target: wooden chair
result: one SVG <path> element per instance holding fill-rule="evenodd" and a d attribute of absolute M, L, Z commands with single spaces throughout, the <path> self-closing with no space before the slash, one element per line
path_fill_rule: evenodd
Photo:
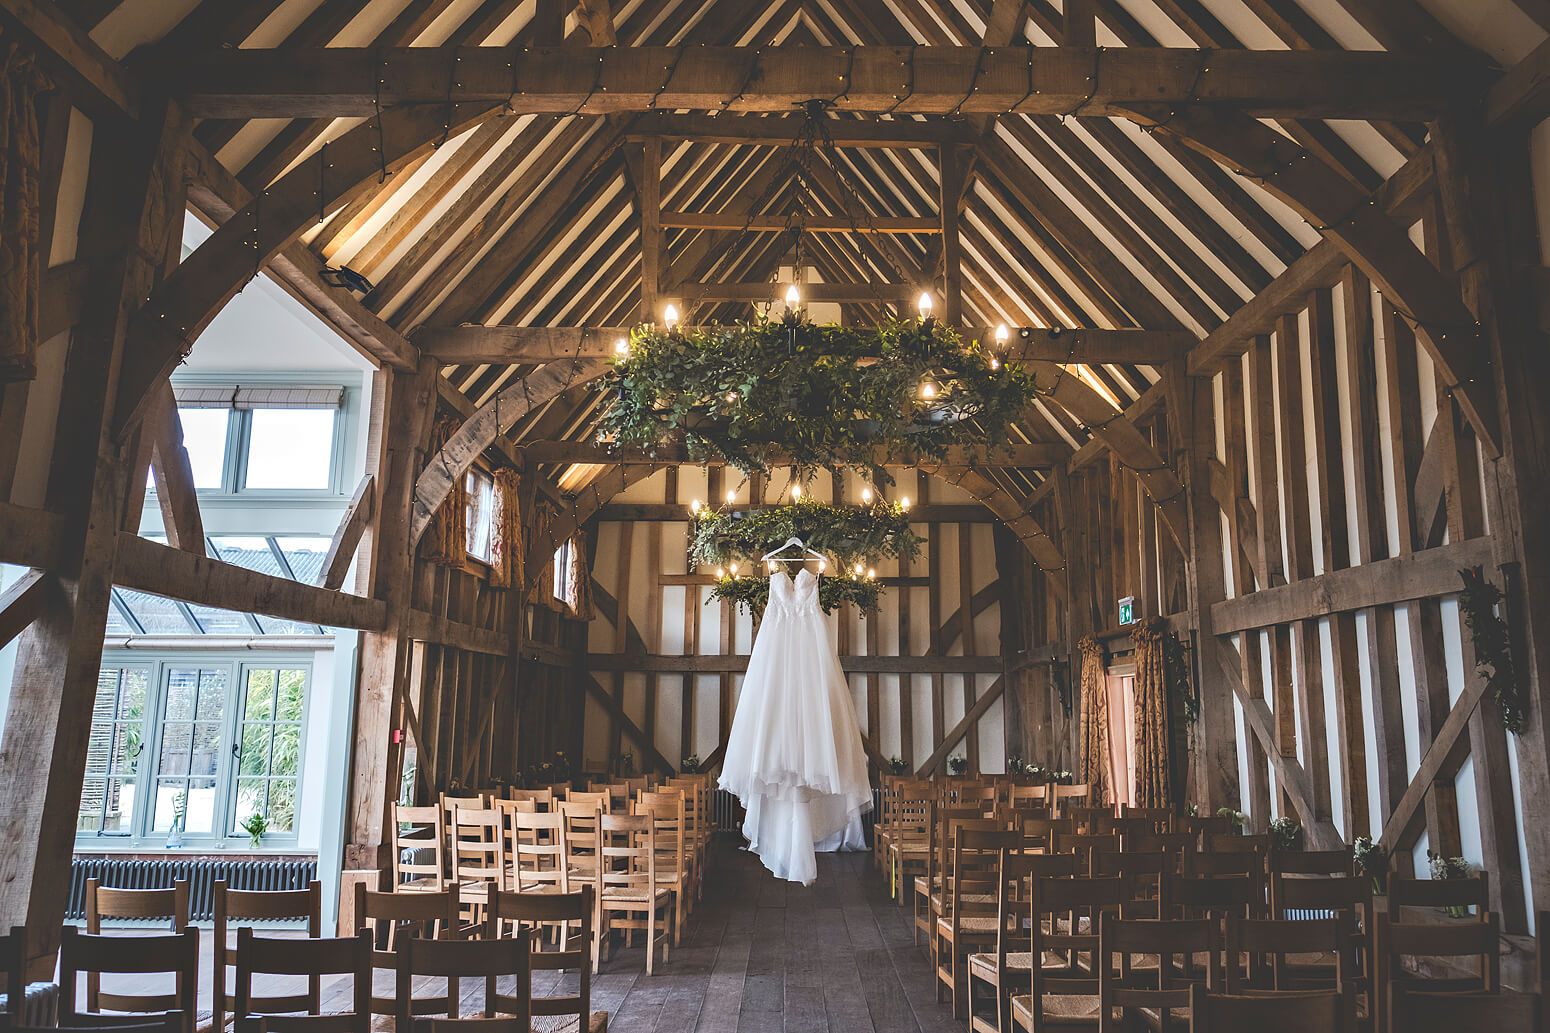
<path fill-rule="evenodd" d="M 1171 914 L 1167 893 L 1168 888 L 1167 877 L 1178 872 L 1179 857 L 1165 853 L 1125 853 L 1094 850 L 1089 856 L 1088 873 L 1096 877 L 1111 877 L 1122 876 L 1130 879 L 1134 895 L 1126 916 L 1134 918 L 1162 918 Z"/>
<path fill-rule="evenodd" d="M 1050 797 L 1056 816 L 1063 816 L 1068 813 L 1066 808 L 1085 805 L 1090 800 L 1090 788 L 1087 784 L 1068 785 L 1050 784 Z M 1111 808 L 1101 808 L 1106 811 Z"/>
<path fill-rule="evenodd" d="M 86 932 L 92 935 L 102 934 L 102 918 L 143 919 L 170 918 L 173 932 L 183 932 L 189 925 L 189 890 L 187 880 L 177 880 L 172 888 L 154 889 L 126 889 L 103 887 L 98 879 L 87 879 L 85 890 Z M 180 987 L 175 986 L 172 994 L 138 995 L 102 991 L 100 973 L 88 971 L 86 979 L 86 1007 L 89 1012 L 113 1011 L 134 1013 L 165 1012 L 181 1008 Z"/>
<path fill-rule="evenodd" d="M 1046 999 L 1052 995 L 1098 999 L 1100 989 L 1098 978 L 1099 929 L 1104 914 L 1123 915 L 1130 906 L 1135 890 L 1129 877 L 1098 878 L 1080 875 L 1070 878 L 1033 877 L 1030 884 L 1029 994 L 1012 997 L 1008 1004 L 1009 1027 L 1041 1032 L 1049 1024 L 1045 1013 Z"/>
<path fill-rule="evenodd" d="M 1279 873 L 1272 876 L 1270 885 L 1271 917 L 1283 920 L 1302 921 L 1320 918 L 1334 918 L 1348 931 L 1340 962 L 1351 975 L 1350 986 L 1358 994 L 1369 991 L 1372 970 L 1370 948 L 1373 925 L 1373 900 L 1370 880 L 1364 877 L 1292 877 Z M 1285 962 L 1285 972 L 1280 976 L 1282 989 L 1295 989 L 1310 986 L 1327 986 L 1336 966 L 1303 960 Z"/>
<path fill-rule="evenodd" d="M 1353 849 L 1348 846 L 1340 849 L 1330 850 L 1306 850 L 1273 851 L 1268 858 L 1268 868 L 1271 875 L 1347 877 L 1356 874 Z"/>
<path fill-rule="evenodd" d="M 646 972 L 653 975 L 656 949 L 660 943 L 664 963 L 669 959 L 673 903 L 672 892 L 658 883 L 656 862 L 655 823 L 647 816 L 602 815 L 600 822 L 601 838 L 599 884 L 601 923 L 600 936 L 606 940 L 614 926 L 630 931 L 641 928 L 646 934 Z M 612 920 L 612 915 L 625 915 L 621 921 Z"/>
<path fill-rule="evenodd" d="M 915 924 L 916 934 L 923 932 L 935 958 L 935 932 L 937 919 L 946 914 L 947 893 L 952 875 L 953 845 L 958 834 L 962 829 L 998 830 L 1004 827 L 994 817 L 980 817 L 981 811 L 973 806 L 965 808 L 943 808 L 934 831 L 936 841 L 933 853 L 928 860 L 927 874 L 915 880 Z"/>
<path fill-rule="evenodd" d="M 193 1033 L 197 1012 L 199 945 L 199 929 L 190 927 L 173 934 L 123 937 L 85 934 L 72 925 L 63 926 L 59 957 L 59 1026 L 118 1026 L 148 1023 L 144 1012 L 164 1016 L 177 1011 L 181 1016 L 181 1033 Z M 100 1001 L 116 1011 L 137 1011 L 143 1014 L 128 1016 L 109 1016 L 90 1004 L 85 1012 L 77 1011 L 78 976 L 84 972 L 87 976 L 106 974 L 129 975 L 172 974 L 176 989 L 172 995 L 142 996 L 100 994 Z"/>
<path fill-rule="evenodd" d="M 874 823 L 873 860 L 878 870 L 889 874 L 891 891 L 893 874 L 889 868 L 890 848 L 896 832 L 901 831 L 911 834 L 920 831 L 921 817 L 928 809 L 935 796 L 929 783 L 904 776 L 883 775 L 880 779 L 880 807 Z"/>
<path fill-rule="evenodd" d="M 1028 849 L 1042 850 L 1047 853 L 1054 853 L 1054 839 L 1057 834 L 1074 835 L 1074 822 L 1068 818 L 1043 817 L 1019 815 L 1014 820 L 1012 827 L 1022 832 Z"/>
<path fill-rule="evenodd" d="M 1230 818 L 1213 816 L 1207 817 L 1195 817 L 1184 815 L 1175 815 L 1172 822 L 1172 831 L 1185 832 L 1195 835 L 1201 847 L 1204 848 L 1206 834 L 1226 835 L 1233 833 L 1234 827 Z"/>
<path fill-rule="evenodd" d="M 1164 888 L 1161 899 L 1166 905 L 1166 917 L 1177 918 L 1213 917 L 1218 919 L 1231 917 L 1248 918 L 1263 918 L 1268 912 L 1262 880 L 1250 875 L 1182 875 L 1165 871 L 1162 875 Z"/>
<path fill-rule="evenodd" d="M 1048 784 L 1030 785 L 1012 783 L 1007 786 L 1005 800 L 1008 805 L 1015 807 L 1026 805 L 1048 807 L 1051 802 Z"/>
<path fill-rule="evenodd" d="M 6 999 L 4 1018 L 0 1020 L 7 1027 L 17 1027 L 25 1016 L 27 946 L 25 928 L 16 925 L 6 935 L 0 935 L 0 974 L 4 975 Z"/>
<path fill-rule="evenodd" d="M 656 861 L 658 884 L 672 891 L 674 913 L 673 946 L 679 946 L 682 932 L 691 908 L 693 875 L 692 870 L 692 854 L 686 854 L 685 841 L 684 794 L 680 788 L 667 792 L 642 791 L 633 807 L 633 813 L 651 818 L 655 826 Z"/>
<path fill-rule="evenodd" d="M 587 784 L 587 794 L 600 793 L 607 793 L 609 800 L 608 813 L 629 813 L 630 806 L 633 796 L 633 791 L 631 785 L 627 781 L 619 780 L 596 782 L 589 780 Z"/>
<path fill-rule="evenodd" d="M 1235 832 L 1225 833 L 1207 832 L 1204 838 L 1204 850 L 1211 853 L 1252 852 L 1264 859 L 1271 851 L 1271 838 L 1265 834 L 1256 835 L 1240 834 Z"/>
<path fill-rule="evenodd" d="M 185 1033 L 192 1028 L 190 1018 L 183 1011 L 173 1011 L 156 1015 L 123 1017 L 133 1019 L 128 1023 L 92 1024 L 78 1024 L 67 1027 L 74 1033 Z M 62 1027 L 38 1027 L 18 1025 L 5 1026 L 8 1033 L 57 1033 Z M 262 1029 L 254 1031 L 244 1030 L 240 1033 L 264 1033 Z M 100 1016 L 104 1023 L 116 1016 Z"/>
<path fill-rule="evenodd" d="M 304 890 L 263 891 L 230 889 L 224 880 L 217 880 L 213 886 L 213 940 L 212 1027 L 217 1031 L 223 1030 L 226 1018 L 234 1003 L 232 995 L 227 992 L 227 967 L 236 965 L 236 951 L 229 938 L 231 928 L 241 929 L 243 922 L 300 919 L 307 921 L 307 937 L 318 938 L 321 932 L 321 885 L 315 880 Z M 278 998 L 257 998 L 252 1001 L 258 1012 L 299 1010 L 317 1004 L 321 984 L 315 980 L 310 983 L 307 996 L 290 995 Z M 238 1010 L 237 1016 L 249 1014 Z"/>
<path fill-rule="evenodd" d="M 936 918 L 933 932 L 938 1001 L 944 984 L 950 993 L 955 1016 L 967 1019 L 970 1011 L 967 962 L 969 954 L 994 946 L 998 938 L 998 902 L 1001 890 L 999 861 L 1005 852 L 1021 851 L 1024 841 L 1020 832 L 993 828 L 985 829 L 963 824 L 954 837 L 951 875 L 943 882 L 941 914 Z"/>
<path fill-rule="evenodd" d="M 439 892 L 445 889 L 447 878 L 445 813 L 439 805 L 416 807 L 395 804 L 391 836 L 394 892 Z M 405 861 L 405 851 L 430 851 L 432 860 L 417 859 Z"/>
<path fill-rule="evenodd" d="M 460 931 L 460 901 L 457 887 L 437 893 L 423 891 L 394 893 L 367 890 L 365 883 L 357 883 L 355 889 L 356 933 L 369 933 L 373 947 L 373 977 L 378 969 L 397 971 L 401 942 L 417 935 L 431 939 L 457 935 Z M 396 998 L 377 996 L 373 990 L 369 1007 L 373 1015 L 397 1015 Z M 386 949 L 377 948 L 380 940 Z"/>
<path fill-rule="evenodd" d="M 511 801 L 528 801 L 534 803 L 541 810 L 551 809 L 554 802 L 554 791 L 550 788 L 521 789 L 514 787 L 509 787 L 507 793 L 507 799 Z"/>
<path fill-rule="evenodd" d="M 1012 995 L 1027 989 L 1033 963 L 1031 954 L 1023 951 L 1023 923 L 1030 919 L 1030 880 L 1041 878 L 1071 878 L 1077 874 L 1077 860 L 1074 856 L 1031 853 L 1025 837 L 1022 850 L 1002 849 L 998 862 L 997 934 L 994 952 L 970 953 L 967 960 L 969 1020 L 972 1033 L 997 1033 L 1011 1029 L 1008 1008 Z M 993 1022 L 975 1011 L 976 1002 L 983 998 L 995 1002 L 996 1011 Z"/>
<path fill-rule="evenodd" d="M 937 806 L 933 795 L 926 786 L 920 796 L 911 796 L 907 790 L 902 790 L 896 806 L 893 826 L 888 832 L 885 860 L 885 866 L 890 896 L 899 907 L 913 898 L 916 880 L 923 876 L 929 877 Z"/>
<path fill-rule="evenodd" d="M 277 1033 L 365 1033 L 370 1027 L 373 950 L 369 931 L 350 937 L 301 939 L 256 936 L 250 926 L 237 930 L 235 1011 L 238 1016 L 266 1015 L 268 1029 Z M 315 990 L 305 998 L 291 997 L 256 998 L 253 994 L 254 976 L 306 976 L 311 987 L 319 986 L 323 976 L 350 975 L 353 981 L 353 1006 L 350 1012 L 323 1014 Z"/>
<path fill-rule="evenodd" d="M 1497 916 L 1487 911 L 1481 921 L 1470 921 L 1447 925 L 1393 923 L 1383 913 L 1375 917 L 1373 936 L 1373 995 L 1379 1011 L 1375 1028 L 1380 1031 L 1394 1028 L 1387 1015 L 1387 1002 L 1396 990 L 1431 992 L 1474 992 L 1495 993 L 1500 991 L 1500 942 Z M 1426 976 L 1409 972 L 1403 962 L 1405 958 L 1443 958 L 1457 965 L 1470 958 L 1479 966 L 1477 974 L 1450 976 Z"/>
<path fill-rule="evenodd" d="M 1489 873 L 1478 871 L 1465 878 L 1444 880 L 1414 879 L 1391 875 L 1388 881 L 1387 916 L 1391 924 L 1402 923 L 1404 908 L 1472 908 L 1476 919 L 1485 921 L 1489 906 Z"/>
<path fill-rule="evenodd" d="M 442 813 L 442 824 L 444 839 L 444 847 L 443 854 L 446 867 L 444 878 L 446 882 L 455 881 L 454 868 L 454 819 L 456 810 L 461 809 L 476 810 L 483 809 L 489 806 L 484 794 L 457 796 L 441 793 L 438 800 L 438 805 Z"/>
<path fill-rule="evenodd" d="M 1546 989 L 1535 992 L 1459 993 L 1425 993 L 1391 987 L 1387 1012 L 1391 1017 L 1389 1030 L 1411 1033 L 1504 1033 L 1509 1030 L 1524 1033 L 1550 1033 L 1550 1005 L 1546 1001 Z"/>
<path fill-rule="evenodd" d="M 498 809 L 489 807 L 473 809 L 459 807 L 454 809 L 450 830 L 452 878 L 461 887 L 460 894 L 467 923 L 478 924 L 482 919 L 481 909 L 486 899 L 490 883 L 500 883 L 506 876 L 507 866 L 502 812 Z"/>
<path fill-rule="evenodd" d="M 440 940 L 409 937 L 397 953 L 395 1033 L 407 1033 L 422 1028 L 446 1030 L 470 1028 L 481 1033 L 531 1033 L 531 954 L 528 930 L 519 930 L 511 938 L 475 940 Z M 472 1023 L 461 1019 L 460 981 L 465 978 L 485 981 L 483 1019 Z M 415 997 L 414 989 L 416 978 L 444 978 L 448 990 L 437 997 Z M 496 981 L 502 977 L 515 980 L 514 993 L 501 993 Z M 429 1021 L 421 1016 L 444 1014 L 446 1019 Z"/>
<path fill-rule="evenodd" d="M 1256 1033 L 1304 1033 L 1315 1030 L 1333 1033 L 1355 1033 L 1354 1011 L 1349 1008 L 1347 998 L 1339 992 L 1319 993 L 1288 992 L 1235 996 L 1211 993 L 1205 986 L 1196 984 L 1189 988 L 1190 1033 L 1240 1033 L 1247 1030 Z"/>
<path fill-rule="evenodd" d="M 492 936 L 498 929 L 515 928 L 525 930 L 530 934 L 531 968 L 536 971 L 577 970 L 579 977 L 578 990 L 574 994 L 531 998 L 531 1012 L 534 1017 L 575 1017 L 578 1033 L 607 1033 L 608 1013 L 591 1011 L 591 978 L 598 964 L 599 951 L 597 898 L 591 886 L 584 886 L 577 892 L 545 895 L 498 893 L 490 904 L 490 928 L 486 934 Z M 560 930 L 553 938 L 555 949 L 545 949 L 545 931 Z M 570 947 L 572 934 L 580 947 Z"/>
<path fill-rule="evenodd" d="M 604 788 L 604 790 L 583 792 L 573 791 L 567 793 L 565 799 L 566 804 L 589 809 L 595 809 L 604 814 L 613 813 L 613 794 Z"/>
<path fill-rule="evenodd" d="M 1339 918 L 1299 920 L 1249 919 L 1229 915 L 1226 924 L 1226 993 L 1235 995 L 1267 990 L 1280 991 L 1338 989 L 1350 999 L 1354 1019 L 1354 981 L 1356 974 L 1348 946 L 1352 928 Z M 1329 957 L 1328 975 L 1317 983 L 1299 974 L 1307 970 L 1305 959 L 1308 955 Z"/>
<path fill-rule="evenodd" d="M 501 885 L 502 890 L 529 893 L 570 893 L 570 887 L 564 849 L 564 817 L 559 811 L 541 812 L 503 809 L 507 876 Z"/>
<path fill-rule="evenodd" d="M 696 897 L 703 896 L 703 879 L 710 860 L 708 848 L 713 832 L 709 811 L 712 786 L 709 774 L 692 774 L 667 778 L 660 788 L 665 789 L 683 789 L 685 793 L 685 814 L 686 832 L 693 847 L 695 857 Z"/>
<path fill-rule="evenodd" d="M 1219 990 L 1222 981 L 1221 966 L 1224 939 L 1221 924 L 1214 919 L 1132 920 L 1105 913 L 1100 921 L 1099 972 L 1099 1033 L 1115 1033 L 1137 1021 L 1139 1009 L 1158 1011 L 1162 1030 L 1169 1030 L 1172 1011 L 1189 1008 L 1192 979 L 1182 973 L 1194 971 L 1194 957 L 1205 955 L 1205 986 Z M 1124 1027 L 1114 1019 L 1114 1009 L 1121 1009 L 1125 1017 Z M 1150 967 L 1150 956 L 1156 956 L 1156 968 Z"/>

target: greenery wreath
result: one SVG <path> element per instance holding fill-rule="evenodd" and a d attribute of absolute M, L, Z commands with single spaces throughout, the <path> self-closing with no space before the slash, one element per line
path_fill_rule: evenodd
<path fill-rule="evenodd" d="M 740 561 L 756 566 L 763 555 L 795 536 L 808 548 L 832 558 L 840 569 L 848 571 L 856 564 L 873 565 L 880 557 L 913 559 L 918 553 L 922 540 L 912 531 L 906 508 L 900 502 L 878 499 L 864 506 L 840 506 L 808 498 L 788 504 L 746 511 L 724 508 L 697 512 L 688 551 L 691 564 L 723 567 Z"/>
<path fill-rule="evenodd" d="M 843 602 L 854 603 L 863 614 L 878 609 L 882 585 L 873 577 L 861 575 L 833 576 L 819 574 L 818 595 L 819 606 L 826 615 Z M 723 573 L 713 585 L 711 597 L 730 601 L 745 608 L 755 616 L 762 614 L 768 602 L 771 580 L 766 576 L 730 575 Z"/>
<path fill-rule="evenodd" d="M 616 397 L 602 421 L 602 433 L 622 447 L 650 449 L 681 435 L 689 457 L 698 463 L 718 456 L 745 473 L 768 472 L 773 465 L 793 465 L 806 476 L 821 468 L 867 470 L 876 483 L 892 483 L 879 459 L 943 459 L 950 445 L 972 443 L 996 446 L 1008 443 L 1008 429 L 1037 394 L 1033 376 L 1017 365 L 1007 365 L 974 342 L 932 319 L 897 321 L 874 327 L 819 325 L 793 316 L 727 325 L 664 328 L 653 324 L 637 327 L 600 388 Z"/>
<path fill-rule="evenodd" d="M 1472 639 L 1476 668 L 1499 707 L 1501 722 L 1508 731 L 1519 734 L 1525 726 L 1528 705 L 1517 672 L 1507 623 L 1495 610 L 1503 596 L 1501 590 L 1484 578 L 1481 567 L 1459 570 L 1464 586 L 1459 599 L 1460 609 Z"/>

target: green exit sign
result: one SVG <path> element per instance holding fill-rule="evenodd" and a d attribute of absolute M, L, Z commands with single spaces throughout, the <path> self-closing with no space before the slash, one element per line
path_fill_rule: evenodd
<path fill-rule="evenodd" d="M 1119 623 L 1122 625 L 1127 625 L 1134 622 L 1134 598 L 1127 596 L 1118 600 L 1119 616 Z"/>

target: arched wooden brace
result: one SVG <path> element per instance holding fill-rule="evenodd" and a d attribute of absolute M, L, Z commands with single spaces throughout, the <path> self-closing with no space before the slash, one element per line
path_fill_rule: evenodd
<path fill-rule="evenodd" d="M 958 487 L 981 502 L 1008 527 L 1029 552 L 1042 570 L 1057 575 L 1065 569 L 1065 559 L 1048 534 L 1022 507 L 1018 500 L 978 471 L 968 467 L 933 466 L 922 464 L 919 469 Z M 644 480 L 655 472 L 651 467 L 617 465 L 584 486 L 569 511 L 561 515 L 552 526 L 548 540 L 532 543 L 528 567 L 530 582 L 536 583 L 545 558 L 563 541 L 572 535 L 614 497 L 630 485 Z M 1049 580 L 1059 594 L 1064 595 L 1065 579 L 1056 575 Z"/>
<path fill-rule="evenodd" d="M 1134 105 L 1136 120 L 1178 137 L 1184 143 L 1254 179 L 1294 209 L 1340 247 L 1410 320 L 1489 456 L 1500 455 L 1499 426 L 1489 349 L 1474 314 L 1465 303 L 1456 280 L 1437 269 L 1372 195 L 1366 195 L 1301 146 L 1240 111 L 1197 105 L 1175 110 L 1153 105 Z"/>
<path fill-rule="evenodd" d="M 255 196 L 158 285 L 130 322 L 114 413 L 114 433 L 119 437 L 142 416 L 151 388 L 174 369 L 217 313 L 272 257 L 298 237 L 310 222 L 319 221 L 350 201 L 383 175 L 392 173 L 440 141 L 503 110 L 501 105 L 421 105 L 389 109 L 344 134 Z"/>
<path fill-rule="evenodd" d="M 1189 528 L 1182 483 L 1132 421 L 1078 376 L 1054 362 L 1036 361 L 1024 363 L 1052 393 L 1050 397 L 1086 426 L 1093 435 L 1113 452 L 1122 464 L 1133 470 L 1156 504 L 1166 526 L 1181 550 L 1188 555 Z"/>
<path fill-rule="evenodd" d="M 437 454 L 432 457 L 416 482 L 412 506 L 409 549 L 414 548 L 423 536 L 434 515 L 453 487 L 482 452 L 521 418 L 575 386 L 600 377 L 609 368 L 602 359 L 566 359 L 549 362 L 506 387 L 465 421 Z"/>

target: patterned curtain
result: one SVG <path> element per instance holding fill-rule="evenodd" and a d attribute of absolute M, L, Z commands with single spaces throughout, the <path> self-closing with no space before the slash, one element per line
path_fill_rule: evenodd
<path fill-rule="evenodd" d="M 545 556 L 529 556 L 529 564 L 542 564 L 529 592 L 528 601 L 533 604 L 557 608 L 561 605 L 554 597 L 554 582 L 553 557 L 551 553 Z M 554 517 L 553 506 L 541 501 L 535 504 L 531 536 L 526 545 L 530 548 L 546 548 Z"/>
<path fill-rule="evenodd" d="M 495 474 L 493 493 L 494 517 L 491 528 L 491 566 L 490 583 L 492 587 L 521 589 L 525 583 L 525 560 L 519 496 L 520 475 L 512 468 L 503 468 Z"/>
<path fill-rule="evenodd" d="M 579 620 L 588 621 L 592 618 L 592 607 L 590 583 L 591 579 L 586 554 L 586 545 L 584 537 L 579 533 L 571 539 L 571 556 L 572 560 L 570 574 L 572 597 L 572 611 Z"/>
<path fill-rule="evenodd" d="M 1172 737 L 1163 642 L 1165 628 L 1160 619 L 1138 627 L 1132 633 L 1136 671 L 1134 687 L 1135 723 L 1136 805 L 1143 807 L 1172 807 L 1171 762 Z"/>
<path fill-rule="evenodd" d="M 466 552 L 469 498 L 465 476 L 454 477 L 452 489 L 435 514 L 425 536 L 422 556 L 445 566 L 462 568 L 466 563 Z M 443 415 L 437 418 L 433 428 L 429 454 L 434 458 L 457 430 L 459 422 L 451 416 Z"/>
<path fill-rule="evenodd" d="M 1110 798 L 1107 687 L 1105 683 L 1103 647 L 1089 634 L 1078 641 L 1078 648 L 1082 657 L 1080 677 L 1082 736 L 1082 778 L 1092 787 L 1090 803 L 1097 806 Z"/>
<path fill-rule="evenodd" d="M 49 242 L 39 241 L 40 176 L 41 144 L 37 98 L 52 86 L 35 66 L 33 56 L 13 44 L 0 41 L 0 384 L 35 378 L 42 252 Z"/>

